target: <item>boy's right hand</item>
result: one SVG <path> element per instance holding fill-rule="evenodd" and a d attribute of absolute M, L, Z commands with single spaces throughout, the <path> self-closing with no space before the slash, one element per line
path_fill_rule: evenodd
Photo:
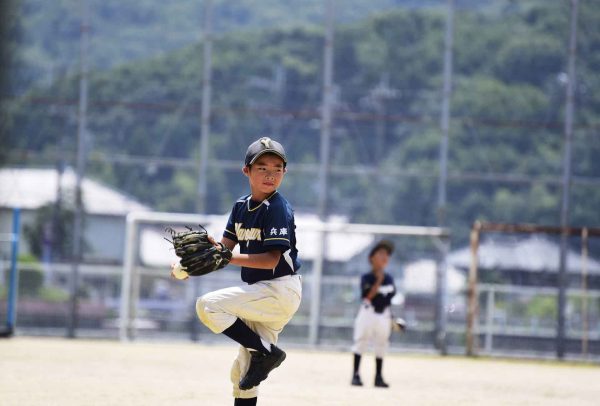
<path fill-rule="evenodd" d="M 179 280 L 186 280 L 189 278 L 189 274 L 185 271 L 181 264 L 177 262 L 178 263 L 173 263 L 171 266 L 171 272 L 170 274 L 172 278 Z"/>

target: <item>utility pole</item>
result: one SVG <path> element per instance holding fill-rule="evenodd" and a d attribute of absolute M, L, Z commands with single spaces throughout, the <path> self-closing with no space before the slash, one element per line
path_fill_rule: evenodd
<path fill-rule="evenodd" d="M 323 96 L 321 116 L 320 166 L 319 164 L 317 215 L 324 224 L 327 220 L 328 178 L 330 162 L 330 144 L 332 121 L 333 95 L 333 45 L 334 35 L 333 31 L 334 9 L 334 0 L 326 0 L 326 19 L 324 53 L 324 69 Z M 326 251 L 326 233 L 322 230 L 319 234 L 318 250 L 313 267 L 311 288 L 313 301 L 311 301 L 309 335 L 309 343 L 315 346 L 318 342 L 318 332 L 320 323 L 321 291 L 321 282 Z"/>
<path fill-rule="evenodd" d="M 319 177 L 318 189 L 319 193 L 318 198 L 318 215 L 321 220 L 325 222 L 327 213 L 328 178 L 330 154 L 330 143 L 332 124 L 333 92 L 333 30 L 334 0 L 327 0 L 326 6 L 327 8 L 325 38 L 324 51 L 324 72 L 323 95 L 323 102 L 321 116 L 321 133 L 320 154 Z"/>
<path fill-rule="evenodd" d="M 198 213 L 203 214 L 207 214 L 207 200 L 208 166 L 210 143 L 211 95 L 212 85 L 212 0 L 205 0 L 204 6 L 203 25 L 203 50 L 202 91 L 201 122 L 201 131 L 199 147 L 198 192 L 197 209 Z M 192 311 L 189 318 L 190 336 L 192 341 L 198 341 L 198 322 L 195 311 Z M 193 278 L 191 296 L 190 300 L 194 303 L 200 292 L 199 281 L 200 278 Z"/>
<path fill-rule="evenodd" d="M 562 229 L 560 249 L 560 260 L 558 280 L 558 305 L 557 336 L 556 349 L 558 358 L 563 360 L 565 352 L 565 323 L 566 291 L 568 282 L 567 277 L 567 261 L 568 239 L 569 215 L 569 199 L 571 179 L 571 164 L 573 129 L 574 105 L 574 95 L 576 84 L 576 73 L 575 68 L 576 52 L 577 28 L 578 0 L 570 0 L 570 31 L 568 57 L 568 78 L 566 90 L 565 125 L 564 129 L 565 139 L 563 163 L 562 199 L 560 220 Z"/>
<path fill-rule="evenodd" d="M 443 228 L 446 224 L 448 146 L 450 111 L 450 102 L 452 91 L 452 68 L 454 24 L 454 0 L 447 0 L 446 28 L 445 32 L 444 49 L 443 80 L 442 105 L 440 123 L 441 132 L 440 151 L 440 173 L 438 187 L 438 226 Z M 447 264 L 446 259 L 449 248 L 448 239 L 440 242 L 441 259 L 438 264 L 436 272 L 436 309 L 435 332 L 435 345 L 443 355 L 447 355 L 446 336 L 447 316 L 446 312 L 447 302 Z"/>
<path fill-rule="evenodd" d="M 78 320 L 78 298 L 79 276 L 79 265 L 82 259 L 82 238 L 84 209 L 82 199 L 82 181 L 85 171 L 85 153 L 86 147 L 87 125 L 88 83 L 88 61 L 89 39 L 89 10 L 87 0 L 81 0 L 80 4 L 82 16 L 80 28 L 80 70 L 78 116 L 77 145 L 77 158 L 75 192 L 75 210 L 73 230 L 72 265 L 70 284 L 70 309 L 67 328 L 67 337 L 72 338 L 76 337 L 76 331 Z"/>
<path fill-rule="evenodd" d="M 212 0 L 205 0 L 205 4 L 203 20 L 203 60 L 202 83 L 201 129 L 201 133 L 199 147 L 199 161 L 198 192 L 197 211 L 202 214 L 206 214 L 207 204 L 207 195 L 208 165 L 210 142 L 209 143 L 210 132 L 212 77 Z"/>
<path fill-rule="evenodd" d="M 450 102 L 452 91 L 453 36 L 454 26 L 454 0 L 447 0 L 446 28 L 444 46 L 443 80 L 442 103 L 440 126 L 442 135 L 440 145 L 440 174 L 438 186 L 438 226 L 444 226 L 446 221 L 447 182 L 449 124 L 450 116 Z"/>

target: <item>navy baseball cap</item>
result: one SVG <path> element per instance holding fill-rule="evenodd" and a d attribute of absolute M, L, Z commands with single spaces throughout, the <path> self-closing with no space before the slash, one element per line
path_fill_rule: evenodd
<path fill-rule="evenodd" d="M 248 148 L 246 152 L 245 161 L 245 166 L 249 166 L 253 164 L 259 157 L 267 153 L 277 154 L 283 161 L 285 167 L 287 163 L 286 153 L 282 145 L 278 142 L 273 140 L 268 137 L 263 137 L 258 140 L 253 142 Z"/>
<path fill-rule="evenodd" d="M 387 251 L 388 255 L 392 254 L 394 250 L 394 245 L 391 241 L 387 240 L 381 240 L 372 248 L 369 254 L 369 258 L 373 257 L 373 256 L 378 250 L 383 249 Z"/>

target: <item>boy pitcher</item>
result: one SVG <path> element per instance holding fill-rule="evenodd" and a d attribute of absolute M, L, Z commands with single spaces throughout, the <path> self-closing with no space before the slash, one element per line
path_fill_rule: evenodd
<path fill-rule="evenodd" d="M 277 190 L 283 180 L 286 170 L 287 160 L 283 145 L 267 137 L 262 137 L 247 148 L 243 173 L 249 179 L 250 193 L 238 199 L 233 206 L 221 243 L 231 251 L 238 244 L 241 252 L 232 256 L 230 263 L 241 266 L 241 278 L 246 284 L 242 286 L 227 288 L 208 293 L 197 300 L 196 309 L 199 319 L 214 333 L 222 333 L 242 345 L 231 369 L 231 380 L 233 384 L 234 405 L 257 405 L 258 384 L 266 379 L 269 373 L 283 362 L 286 356 L 285 352 L 276 346 L 278 336 L 297 310 L 301 300 L 301 280 L 297 272 L 300 266 L 297 256 L 294 214 L 291 206 Z"/>

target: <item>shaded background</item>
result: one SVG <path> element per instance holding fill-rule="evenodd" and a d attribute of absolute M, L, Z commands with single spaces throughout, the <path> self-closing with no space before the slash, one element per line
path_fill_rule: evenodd
<path fill-rule="evenodd" d="M 475 220 L 560 225 L 561 185 L 570 6 L 568 1 L 456 0 L 455 4 L 453 62 L 447 193 L 444 222 L 452 231 L 452 247 L 459 249 L 468 243 L 468 231 Z M 351 222 L 432 226 L 440 223 L 438 200 L 440 125 L 446 1 L 354 0 L 335 3 L 333 115 L 327 212 Z M 203 1 L 89 1 L 89 86 L 86 129 L 84 139 L 85 174 L 151 210 L 188 213 L 197 211 L 201 122 Z M 271 135 L 286 146 L 291 164 L 281 191 L 300 213 L 317 213 L 323 80 L 324 2 L 307 1 L 213 2 L 212 107 L 207 173 L 206 214 L 224 214 L 248 186 L 240 170 L 246 146 L 261 135 Z M 76 167 L 79 88 L 81 3 L 77 1 L 13 0 L 3 5 L 2 44 L 2 114 L 0 164 L 3 168 L 54 169 L 61 175 Z M 596 1 L 579 1 L 570 224 L 577 226 L 598 226 L 600 201 L 600 141 L 599 132 L 600 10 Z M 57 199 L 31 211 L 23 239 L 26 248 L 20 262 L 67 265 L 72 258 L 73 190 L 65 187 L 56 191 Z M 84 237 L 82 262 L 113 267 L 109 277 L 83 277 L 87 297 L 99 302 L 118 299 L 120 255 L 102 256 L 103 242 Z M 556 288 L 556 278 L 514 277 L 520 270 L 492 269 L 484 282 L 523 286 Z M 416 239 L 399 241 L 399 269 L 420 255 L 439 260 L 433 244 Z M 532 305 L 524 292 L 524 308 L 540 307 L 522 323 L 554 328 L 556 309 L 552 293 L 548 304 Z M 48 294 L 63 306 L 69 277 L 67 267 L 64 278 L 55 283 L 43 276 L 32 276 L 56 287 Z M 598 340 L 600 303 L 592 294 L 590 331 Z M 325 272 L 339 276 L 360 274 L 360 266 L 337 267 L 330 263 Z M 591 238 L 589 256 L 600 258 L 600 243 Z M 569 317 L 574 330 L 580 331 L 575 302 Z M 99 309 L 98 326 L 115 314 Z M 346 317 L 344 340 L 348 340 L 353 308 Z M 580 253 L 580 240 L 571 239 L 569 248 Z M 414 339 L 416 343 L 429 345 L 432 337 Z M 570 286 L 581 287 L 581 278 L 573 276 Z M 599 289 L 598 279 L 590 279 L 590 289 Z M 3 193 L 9 196 L 13 186 L 6 183 Z M 464 320 L 464 313 L 456 319 L 458 331 Z M 358 301 L 354 292 L 345 305 Z M 94 221 L 86 214 L 84 228 Z M 349 282 L 346 291 L 358 290 Z M 39 298 L 37 286 L 30 295 Z"/>

